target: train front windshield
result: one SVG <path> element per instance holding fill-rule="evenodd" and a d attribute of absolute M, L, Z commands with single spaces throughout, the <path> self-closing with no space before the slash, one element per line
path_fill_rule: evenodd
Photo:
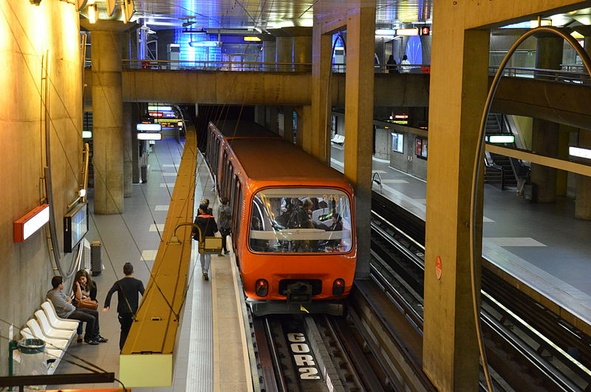
<path fill-rule="evenodd" d="M 286 189 L 266 189 L 258 192 L 254 197 L 251 212 L 251 218 L 249 242 L 250 249 L 255 252 L 279 252 L 283 253 L 320 252 L 349 252 L 352 247 L 351 222 L 351 209 L 349 197 L 344 192 L 334 189 L 302 188 Z"/>

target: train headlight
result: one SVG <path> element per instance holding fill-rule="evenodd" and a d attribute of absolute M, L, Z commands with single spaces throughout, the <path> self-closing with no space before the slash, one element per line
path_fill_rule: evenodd
<path fill-rule="evenodd" d="M 339 278 L 333 282 L 333 286 L 332 291 L 333 295 L 338 296 L 342 295 L 344 291 L 345 287 L 345 283 L 343 279 Z"/>
<path fill-rule="evenodd" d="M 258 296 L 263 297 L 267 296 L 269 288 L 268 282 L 264 279 L 258 279 L 255 284 L 255 291 Z"/>

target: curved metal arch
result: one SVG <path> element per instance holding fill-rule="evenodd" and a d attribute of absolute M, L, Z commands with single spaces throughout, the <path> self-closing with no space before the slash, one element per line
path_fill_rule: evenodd
<path fill-rule="evenodd" d="M 478 337 L 480 355 L 487 383 L 488 389 L 492 391 L 493 389 L 488 370 L 488 366 L 481 332 L 475 281 L 475 263 L 476 257 L 475 253 L 476 245 L 475 220 L 478 198 L 478 186 L 480 179 L 481 168 L 484 157 L 484 132 L 486 121 L 488 115 L 502 75 L 512 55 L 523 42 L 531 36 L 541 32 L 545 32 L 558 35 L 568 42 L 581 58 L 587 72 L 591 77 L 591 60 L 589 56 L 576 40 L 569 34 L 565 31 L 551 26 L 538 26 L 522 35 L 511 47 L 501 62 L 494 77 L 487 96 L 480 124 L 478 139 L 478 144 L 474 160 L 471 192 L 470 241 L 470 262 L 472 293 L 473 309 L 475 316 L 475 324 Z"/>

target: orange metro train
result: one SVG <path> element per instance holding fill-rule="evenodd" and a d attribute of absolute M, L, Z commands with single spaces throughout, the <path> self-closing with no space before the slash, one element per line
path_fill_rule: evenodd
<path fill-rule="evenodd" d="M 324 164 L 299 148 L 255 123 L 244 121 L 223 121 L 209 124 L 206 157 L 209 166 L 216 179 L 216 186 L 220 197 L 227 197 L 232 211 L 232 243 L 247 302 L 254 315 L 307 312 L 340 315 L 344 310 L 343 300 L 347 297 L 352 287 L 355 274 L 357 253 L 355 229 L 355 208 L 353 188 L 344 175 Z"/>

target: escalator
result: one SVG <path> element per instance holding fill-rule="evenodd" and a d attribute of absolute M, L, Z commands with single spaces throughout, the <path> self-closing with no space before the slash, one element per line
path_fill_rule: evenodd
<path fill-rule="evenodd" d="M 485 158 L 485 183 L 490 184 L 504 190 L 518 190 L 518 179 L 526 179 L 529 174 L 529 166 L 522 162 L 521 160 L 487 152 Z M 489 113 L 485 127 L 485 137 L 503 135 L 513 135 L 504 115 L 495 113 Z M 517 148 L 515 142 L 510 143 L 504 143 L 503 145 L 510 148 Z"/>

